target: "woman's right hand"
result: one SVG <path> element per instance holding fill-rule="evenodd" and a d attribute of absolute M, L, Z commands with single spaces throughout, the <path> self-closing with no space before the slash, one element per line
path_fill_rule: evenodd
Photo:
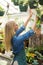
<path fill-rule="evenodd" d="M 29 14 L 28 18 L 24 24 L 25 28 L 26 27 L 29 21 L 32 16 L 32 14 L 33 14 L 31 9 L 29 10 Z"/>
<path fill-rule="evenodd" d="M 30 9 L 29 12 L 30 16 L 28 17 L 32 17 L 33 11 L 32 13 L 32 9 Z"/>

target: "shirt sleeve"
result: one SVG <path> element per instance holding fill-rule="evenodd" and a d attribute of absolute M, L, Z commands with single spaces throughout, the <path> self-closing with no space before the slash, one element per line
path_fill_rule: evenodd
<path fill-rule="evenodd" d="M 21 28 L 16 31 L 16 35 L 18 36 L 19 34 L 25 30 L 25 26 L 22 26 Z"/>
<path fill-rule="evenodd" d="M 33 35 L 35 33 L 33 32 L 35 31 L 31 30 L 22 35 L 18 36 L 17 35 L 17 40 L 22 41 L 26 40 L 27 39 Z"/>

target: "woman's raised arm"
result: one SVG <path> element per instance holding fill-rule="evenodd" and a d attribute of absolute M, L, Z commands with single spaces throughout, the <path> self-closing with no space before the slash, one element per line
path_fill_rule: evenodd
<path fill-rule="evenodd" d="M 30 9 L 28 18 L 24 24 L 25 28 L 26 27 L 29 21 L 32 16 L 33 13 L 32 13 L 31 9 Z"/>

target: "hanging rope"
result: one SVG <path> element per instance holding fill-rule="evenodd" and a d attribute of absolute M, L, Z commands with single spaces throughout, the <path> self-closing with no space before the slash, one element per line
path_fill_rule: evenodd
<path fill-rule="evenodd" d="M 16 6 L 14 6 L 5 0 L 4 1 L 8 3 L 9 3 L 9 5 L 16 9 L 17 11 L 18 9 L 14 7 Z"/>
<path fill-rule="evenodd" d="M 7 9 L 6 13 L 8 13 L 9 7 L 10 6 L 8 2 L 7 1 L 7 5 L 6 7 L 3 3 L 2 5 L 2 2 L 0 2 L 1 5 L 7 8 Z M 12 10 L 11 8 L 10 10 Z"/>
<path fill-rule="evenodd" d="M 8 13 L 9 9 L 9 2 L 7 5 L 7 9 L 6 14 Z"/>

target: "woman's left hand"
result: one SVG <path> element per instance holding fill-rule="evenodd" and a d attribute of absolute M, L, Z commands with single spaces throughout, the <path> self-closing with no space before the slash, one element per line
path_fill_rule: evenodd
<path fill-rule="evenodd" d="M 33 13 L 31 8 L 29 11 L 30 17 L 32 17 Z"/>

